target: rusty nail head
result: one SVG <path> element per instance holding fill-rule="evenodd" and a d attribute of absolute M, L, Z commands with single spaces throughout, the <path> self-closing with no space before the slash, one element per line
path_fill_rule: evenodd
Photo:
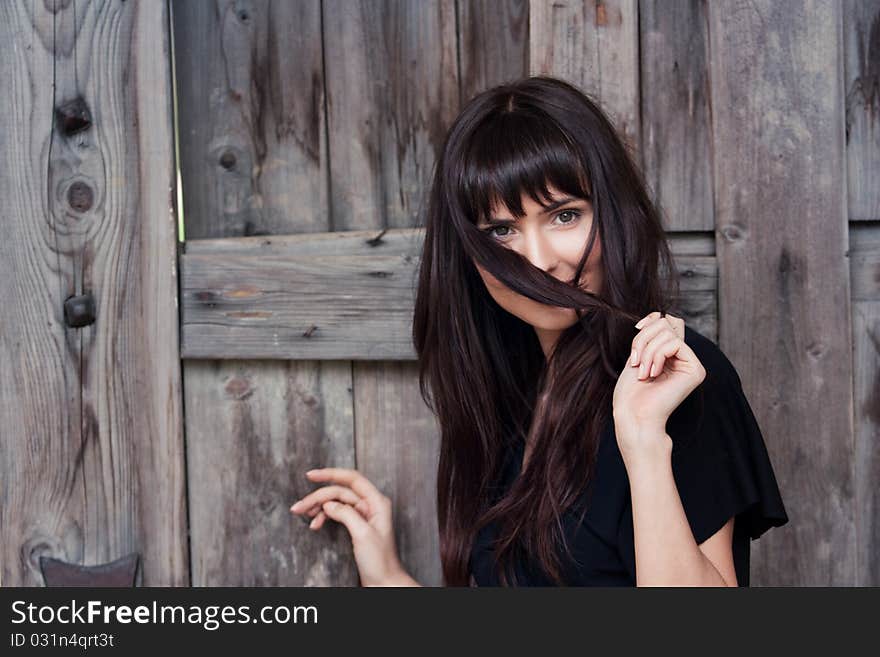
<path fill-rule="evenodd" d="M 95 320 L 95 306 L 94 299 L 90 292 L 82 295 L 73 296 L 67 299 L 64 303 L 64 318 L 67 326 L 77 328 L 92 324 Z"/>

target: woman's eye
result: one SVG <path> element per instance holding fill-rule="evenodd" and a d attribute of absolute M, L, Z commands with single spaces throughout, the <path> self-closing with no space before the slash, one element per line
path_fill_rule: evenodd
<path fill-rule="evenodd" d="M 495 233 L 495 231 L 500 230 L 509 231 L 509 226 L 494 226 L 483 230 L 485 233 L 493 237 L 499 238 L 503 238 L 508 236 L 510 232 L 506 232 L 501 234 Z"/>
<path fill-rule="evenodd" d="M 571 217 L 571 219 L 567 221 L 560 221 L 564 224 L 568 224 L 572 223 L 578 219 L 580 215 L 579 212 L 572 210 L 566 210 L 557 215 L 557 220 L 561 217 L 565 217 L 567 215 Z"/>

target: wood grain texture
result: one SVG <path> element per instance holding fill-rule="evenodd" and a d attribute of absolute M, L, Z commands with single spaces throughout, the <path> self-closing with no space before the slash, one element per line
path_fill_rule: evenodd
<path fill-rule="evenodd" d="M 705 2 L 694 0 L 670 3 L 657 0 L 642 0 L 639 5 L 642 151 L 646 180 L 663 212 L 664 226 L 669 230 L 710 230 L 714 229 L 708 62 L 708 31 Z"/>
<path fill-rule="evenodd" d="M 393 229 L 386 252 L 368 244 L 363 231 L 305 235 L 294 238 L 248 238 L 199 241 L 199 246 L 181 257 L 181 306 L 182 352 L 184 358 L 358 360 L 415 360 L 412 342 L 412 319 L 420 252 L 416 238 L 423 235 L 423 229 Z M 682 292 L 680 311 L 688 324 L 712 339 L 716 338 L 717 271 L 714 255 L 675 255 Z M 672 239 L 673 254 L 680 250 L 704 253 L 707 240 L 688 239 Z M 385 382 L 393 386 L 394 377 Z"/>
<path fill-rule="evenodd" d="M 418 224 L 436 155 L 459 106 L 454 0 L 431 0 L 427 2 L 343 0 L 324 0 L 325 61 L 327 81 L 332 208 L 331 229 L 346 230 L 392 227 L 411 227 Z"/>
<path fill-rule="evenodd" d="M 349 362 L 312 364 L 308 361 L 236 361 L 187 361 L 187 375 L 198 383 L 187 390 L 187 411 L 193 410 L 192 428 L 188 438 L 193 547 L 193 581 L 209 585 L 268 586 L 288 585 L 309 586 L 353 585 L 358 579 L 347 530 L 330 520 L 320 533 L 311 532 L 302 517 L 291 514 L 288 507 L 315 488 L 303 475 L 307 470 L 328 465 L 354 467 L 354 447 L 351 390 L 339 384 L 351 378 Z"/>
<path fill-rule="evenodd" d="M 409 228 L 420 225 L 431 174 L 445 134 L 459 108 L 459 79 L 456 51 L 455 0 L 358 2 L 343 0 L 324 0 L 324 46 L 328 94 L 328 119 L 331 171 L 332 223 L 333 230 L 364 230 L 372 228 Z M 423 574 L 422 584 L 440 585 L 435 488 L 431 482 L 437 471 L 408 471 L 396 466 L 404 452 L 409 463 L 428 465 L 439 446 L 439 430 L 428 408 L 412 394 L 418 387 L 417 363 L 392 364 L 359 360 L 353 363 L 358 470 L 382 484 L 382 491 L 393 498 L 396 535 L 402 540 L 401 559 L 409 572 Z M 412 400 L 401 406 L 398 399 Z"/>
<path fill-rule="evenodd" d="M 219 258 L 200 255 L 185 257 L 182 298 L 183 312 L 183 355 L 187 358 L 265 358 L 390 360 L 415 358 L 412 343 L 412 320 L 418 260 L 407 255 L 363 257 L 329 256 L 312 257 L 226 256 Z"/>
<path fill-rule="evenodd" d="M 636 0 L 615 0 L 607 2 L 585 2 L 578 0 L 530 0 L 530 73 L 551 75 L 560 77 L 576 85 L 600 103 L 629 147 L 636 162 L 641 163 L 641 127 L 639 118 L 638 7 Z"/>
<path fill-rule="evenodd" d="M 880 223 L 851 223 L 849 256 L 853 309 L 853 336 L 854 396 L 856 533 L 858 537 L 856 586 L 880 586 L 880 492 L 876 483 L 880 480 L 880 444 L 877 439 L 880 434 Z"/>
<path fill-rule="evenodd" d="M 321 5 L 319 0 L 298 0 L 290 2 L 240 2 L 233 0 L 208 0 L 195 2 L 173 0 L 181 171 L 183 181 L 186 238 L 213 238 L 248 235 L 269 235 L 327 230 L 324 222 L 316 222 L 310 212 L 328 209 L 324 86 L 321 43 Z"/>
<path fill-rule="evenodd" d="M 737 368 L 764 434 L 791 523 L 752 545 L 752 580 L 755 585 L 852 585 L 856 579 L 851 318 L 849 276 L 844 255 L 847 250 L 842 62 L 841 9 L 837 3 L 807 2 L 794 8 L 786 3 L 757 0 L 747 4 L 709 3 L 714 152 L 714 171 L 719 277 L 720 345 Z"/>
<path fill-rule="evenodd" d="M 880 220 L 880 137 L 880 0 L 845 0 L 843 29 L 845 84 L 846 98 L 847 176 L 849 219 L 853 221 Z"/>
<path fill-rule="evenodd" d="M 260 3 L 219 0 L 200 2 L 173 1 L 183 193 L 187 237 L 217 238 L 330 231 L 321 4 L 318 0 Z M 312 487 L 303 474 L 318 461 L 352 468 L 354 453 L 350 365 L 310 360 L 262 362 L 186 360 L 184 368 L 193 579 L 195 585 L 352 585 L 358 581 L 347 533 L 332 530 L 315 535 L 287 508 Z"/>
<path fill-rule="evenodd" d="M 460 96 L 462 105 L 478 93 L 493 86 L 527 76 L 529 71 L 529 0 L 455 0 L 458 19 L 458 52 L 460 72 Z"/>
<path fill-rule="evenodd" d="M 86 566 L 108 563 L 135 551 L 143 557 L 138 582 L 149 586 L 189 584 L 180 375 L 177 340 L 176 219 L 173 206 L 174 175 L 167 5 L 160 2 L 123 3 L 113 2 L 57 2 L 7 2 L 0 4 L 0 73 L 9 98 L 0 148 L 11 165 L 0 172 L 0 194 L 5 199 L 0 264 L 7 294 L 0 340 L 0 428 L 0 464 L 3 498 L 0 508 L 0 567 L 4 586 L 41 585 L 40 556 Z M 95 322 L 75 329 L 64 324 L 63 305 L 68 296 L 92 294 L 96 311 Z"/>

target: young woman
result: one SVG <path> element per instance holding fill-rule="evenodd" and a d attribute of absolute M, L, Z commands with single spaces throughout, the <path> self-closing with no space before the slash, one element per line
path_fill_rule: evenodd
<path fill-rule="evenodd" d="M 658 212 L 625 145 L 601 109 L 577 88 L 552 77 L 531 77 L 493 88 L 473 98 L 452 125 L 437 163 L 430 197 L 413 326 L 423 398 L 438 418 L 442 433 L 436 497 L 445 585 L 639 585 L 748 586 L 750 540 L 788 520 L 762 437 L 733 366 L 716 345 L 667 312 L 678 299 L 677 275 Z M 362 585 L 418 585 L 401 566 L 394 543 L 390 500 L 356 469 L 324 468 L 306 473 L 313 482 L 325 483 L 290 509 L 314 518 L 310 527 L 319 530 L 328 516 L 349 529 Z"/>

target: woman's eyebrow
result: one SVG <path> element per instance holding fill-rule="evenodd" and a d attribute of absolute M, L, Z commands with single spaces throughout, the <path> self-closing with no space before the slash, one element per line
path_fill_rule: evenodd
<path fill-rule="evenodd" d="M 580 198 L 567 196 L 552 202 L 541 211 L 541 214 L 547 214 L 568 203 L 582 201 Z M 490 217 L 486 222 L 490 224 L 509 224 L 516 223 L 516 220 L 512 219 L 506 219 Z"/>

